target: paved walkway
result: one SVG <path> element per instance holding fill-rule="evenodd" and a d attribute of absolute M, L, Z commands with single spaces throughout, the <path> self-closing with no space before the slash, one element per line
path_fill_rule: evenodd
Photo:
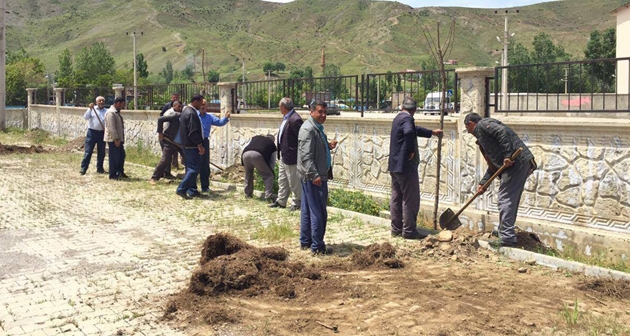
<path fill-rule="evenodd" d="M 186 334 L 160 321 L 168 295 L 184 288 L 200 256 L 201 244 L 208 235 L 221 231 L 228 231 L 257 245 L 283 246 L 310 259 L 308 253 L 296 250 L 299 215 L 285 210 L 268 209 L 263 202 L 244 198 L 240 193 L 215 190 L 211 198 L 183 201 L 174 194 L 175 185 L 166 183 L 153 186 L 146 182 L 152 171 L 142 166 L 127 165 L 126 172 L 135 179 L 129 182 L 110 181 L 106 175 L 96 175 L 92 166 L 86 176 L 78 174 L 80 158 L 77 154 L 48 154 L 0 156 L 0 303 L 0 335 L 181 335 Z M 327 239 L 329 243 L 353 242 L 367 243 L 388 238 L 388 230 L 336 215 L 331 215 Z M 264 228 L 271 225 L 294 228 L 290 234 L 280 241 L 266 239 L 271 231 Z"/>

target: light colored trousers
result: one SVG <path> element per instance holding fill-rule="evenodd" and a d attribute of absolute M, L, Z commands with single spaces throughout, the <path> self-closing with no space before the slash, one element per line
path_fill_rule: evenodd
<path fill-rule="evenodd" d="M 279 160 L 278 185 L 279 188 L 276 202 L 282 206 L 286 206 L 286 205 L 290 192 L 293 192 L 293 205 L 299 208 L 301 205 L 302 187 L 297 170 L 297 165 L 288 165 Z"/>

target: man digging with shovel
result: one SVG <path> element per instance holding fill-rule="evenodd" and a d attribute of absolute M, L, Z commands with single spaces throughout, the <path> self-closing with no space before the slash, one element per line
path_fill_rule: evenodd
<path fill-rule="evenodd" d="M 489 243 L 496 248 L 503 246 L 514 247 L 517 243 L 517 237 L 515 231 L 515 224 L 518 208 L 527 178 L 537 167 L 533 154 L 513 130 L 500 121 L 490 118 L 483 118 L 475 113 L 470 113 L 465 117 L 464 122 L 466 128 L 469 133 L 477 138 L 477 143 L 483 156 L 487 162 L 488 168 L 477 189 L 478 194 L 485 192 L 483 185 L 502 165 L 509 167 L 499 176 L 501 180 L 498 192 L 498 202 L 500 222 L 498 230 L 499 238 Z M 524 150 L 513 161 L 511 157 L 520 147 Z"/>

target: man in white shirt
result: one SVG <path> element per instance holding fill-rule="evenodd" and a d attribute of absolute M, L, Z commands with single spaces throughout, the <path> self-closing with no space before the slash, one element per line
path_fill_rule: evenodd
<path fill-rule="evenodd" d="M 105 115 L 107 110 L 104 106 L 104 97 L 100 96 L 96 98 L 96 106 L 91 102 L 88 109 L 84 115 L 84 119 L 88 121 L 88 128 L 84 147 L 84 157 L 81 163 L 80 175 L 85 175 L 89 165 L 95 145 L 97 148 L 97 173 L 101 174 L 105 173 L 103 165 L 105 154 L 104 129 Z"/>

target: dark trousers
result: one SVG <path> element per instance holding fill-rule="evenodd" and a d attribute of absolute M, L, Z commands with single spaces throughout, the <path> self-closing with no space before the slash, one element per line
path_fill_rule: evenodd
<path fill-rule="evenodd" d="M 163 141 L 162 148 L 162 155 L 160 160 L 153 173 L 152 178 L 158 180 L 163 177 L 166 173 L 170 174 L 171 162 L 173 155 L 179 153 L 179 147 L 172 144 L 167 141 Z"/>
<path fill-rule="evenodd" d="M 274 173 L 269 164 L 261 154 L 255 151 L 248 151 L 242 154 L 242 159 L 245 169 L 245 180 L 244 189 L 245 195 L 252 197 L 254 188 L 254 169 L 256 169 L 262 177 L 265 188 L 265 199 L 269 200 L 273 197 Z"/>
<path fill-rule="evenodd" d="M 116 147 L 115 142 L 108 142 L 109 154 L 109 179 L 117 179 L 122 177 L 124 173 L 124 165 L 126 154 L 124 148 L 124 144 L 121 142 L 119 147 Z"/>
<path fill-rule="evenodd" d="M 200 169 L 202 157 L 199 153 L 199 151 L 197 148 L 193 148 L 189 149 L 187 148 L 183 150 L 185 162 L 186 169 L 186 173 L 184 178 L 179 185 L 176 192 L 181 193 L 186 192 L 189 196 L 198 193 L 197 184 L 197 178 Z"/>
<path fill-rule="evenodd" d="M 178 167 L 178 152 L 174 152 L 176 153 L 171 153 L 171 154 L 168 161 L 169 162 L 168 166 L 164 168 L 163 173 L 161 177 L 165 176 L 166 175 L 172 175 L 171 171 L 171 167 L 176 168 Z M 167 142 L 163 140 L 164 141 L 160 141 L 160 145 L 162 149 L 163 150 L 164 150 L 165 144 L 169 143 Z"/>
<path fill-rule="evenodd" d="M 97 149 L 97 171 L 101 172 L 105 170 L 103 166 L 105 155 L 105 142 L 103 141 L 104 135 L 104 131 L 88 129 L 85 141 L 84 150 L 84 155 L 83 159 L 81 163 L 81 170 L 85 171 L 88 169 L 94 148 L 96 145 Z"/>
<path fill-rule="evenodd" d="M 391 220 L 391 231 L 395 233 L 410 234 L 414 232 L 417 226 L 416 222 L 420 205 L 419 182 L 417 168 L 409 172 L 405 173 L 390 173 L 392 181 L 391 186 L 390 212 Z"/>
<path fill-rule="evenodd" d="M 313 184 L 312 181 L 302 181 L 301 215 L 300 224 L 300 242 L 302 246 L 310 246 L 313 252 L 324 252 L 326 246 L 324 241 L 324 237 L 326 229 L 327 219 L 327 209 L 328 191 L 327 182 L 323 182 L 319 187 Z"/>
<path fill-rule="evenodd" d="M 518 242 L 515 230 L 515 222 L 517 217 L 518 209 L 526 180 L 531 173 L 532 165 L 528 162 L 523 163 L 517 162 L 511 167 L 505 170 L 501 177 L 501 181 L 497 195 L 500 221 L 499 228 L 499 235 L 501 240 L 514 243 Z"/>
<path fill-rule="evenodd" d="M 203 155 L 201 159 L 200 176 L 201 188 L 203 192 L 209 190 L 209 178 L 210 174 L 209 161 L 209 139 L 205 138 L 203 141 L 203 145 L 205 149 L 205 153 Z"/>

